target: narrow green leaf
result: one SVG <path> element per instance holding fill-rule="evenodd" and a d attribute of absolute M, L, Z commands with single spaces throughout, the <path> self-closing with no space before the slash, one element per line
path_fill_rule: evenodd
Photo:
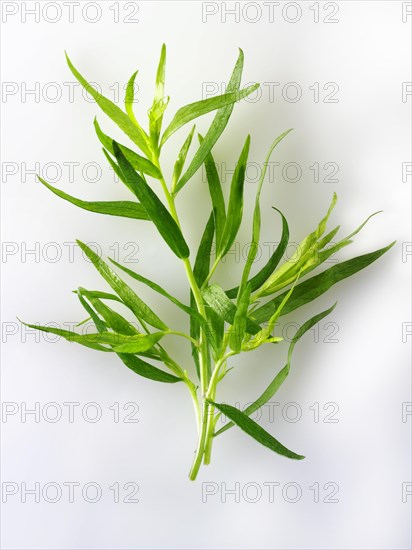
<path fill-rule="evenodd" d="M 87 299 L 95 305 L 98 309 L 103 318 L 107 320 L 111 328 L 117 333 L 132 335 L 138 333 L 138 331 L 134 326 L 112 309 L 101 302 L 101 299 L 105 299 L 118 302 L 126 306 L 116 295 L 98 291 L 90 291 L 83 289 L 81 289 L 83 293 L 87 294 Z M 74 291 L 78 296 L 82 304 L 91 316 L 99 332 L 103 332 L 107 331 L 108 325 L 99 319 L 92 308 L 80 294 L 79 291 Z M 162 360 L 158 351 L 154 348 L 140 353 L 140 355 L 157 360 Z"/>
<path fill-rule="evenodd" d="M 21 321 L 25 326 L 44 332 L 54 334 L 64 338 L 65 339 L 70 342 L 74 342 L 98 351 L 111 352 L 112 350 L 101 345 L 100 344 L 93 335 L 81 335 L 72 331 L 69 331 L 53 327 L 50 327 L 34 324 L 25 323 Z"/>
<path fill-rule="evenodd" d="M 325 217 L 320 222 L 315 230 L 305 237 L 298 246 L 295 254 L 282 265 L 268 280 L 262 287 L 257 295 L 262 296 L 267 296 L 274 293 L 288 285 L 294 280 L 295 276 L 305 265 L 310 260 L 318 255 L 319 247 L 318 241 L 325 231 L 327 222 L 338 198 L 335 192 L 330 205 Z"/>
<path fill-rule="evenodd" d="M 335 265 L 323 272 L 297 285 L 292 296 L 282 311 L 282 316 L 305 304 L 315 299 L 328 290 L 331 286 L 363 269 L 376 260 L 392 247 L 396 243 L 394 242 L 389 245 L 374 252 L 359 256 Z M 253 312 L 252 317 L 257 323 L 262 323 L 268 320 L 277 308 L 287 293 L 284 292 L 257 309 Z"/>
<path fill-rule="evenodd" d="M 163 114 L 168 104 L 169 98 L 164 97 L 165 74 L 166 56 L 166 47 L 164 43 L 161 48 L 161 52 L 156 77 L 156 85 L 154 98 L 152 106 L 148 114 L 149 114 L 150 134 L 153 142 L 157 145 L 159 138 L 162 124 Z"/>
<path fill-rule="evenodd" d="M 143 220 L 150 220 L 150 219 L 143 206 L 138 203 L 130 201 L 85 201 L 76 198 L 52 186 L 39 176 L 37 176 L 41 183 L 56 195 L 65 200 L 85 210 L 97 213 Z"/>
<path fill-rule="evenodd" d="M 156 77 L 156 84 L 155 95 L 154 100 L 157 101 L 162 100 L 164 97 L 165 75 L 166 57 L 166 45 L 162 43 L 161 53 L 158 66 Z"/>
<path fill-rule="evenodd" d="M 315 236 L 316 240 L 320 238 L 320 237 L 325 231 L 327 222 L 329 218 L 331 213 L 335 206 L 337 201 L 337 194 L 335 193 L 334 192 L 333 197 L 331 203 L 327 212 L 324 218 L 322 219 L 317 228 L 313 234 Z M 310 240 L 312 235 L 312 234 L 306 239 Z"/>
<path fill-rule="evenodd" d="M 94 310 L 88 303 L 84 298 L 80 290 L 80 288 L 76 293 L 78 298 L 80 302 L 84 308 L 89 314 L 95 325 L 99 333 L 104 332 L 108 330 L 106 323 L 102 320 L 100 318 Z M 76 325 L 80 327 L 80 324 Z"/>
<path fill-rule="evenodd" d="M 93 320 L 91 316 L 90 316 L 82 321 L 79 322 L 74 326 L 79 327 L 87 323 L 88 321 Z"/>
<path fill-rule="evenodd" d="M 323 248 L 332 241 L 333 237 L 336 235 L 340 228 L 340 225 L 338 225 L 326 235 L 318 242 L 319 250 Z"/>
<path fill-rule="evenodd" d="M 133 188 L 135 194 L 146 210 L 147 213 L 157 228 L 162 237 L 172 250 L 178 257 L 183 259 L 189 257 L 190 253 L 189 249 L 178 225 L 156 194 L 147 184 L 133 168 L 124 155 L 116 142 L 113 142 L 114 152 L 120 167 L 127 181 Z"/>
<path fill-rule="evenodd" d="M 148 113 L 149 117 L 150 134 L 152 142 L 158 148 L 159 137 L 160 135 L 162 122 L 164 113 L 168 105 L 170 97 L 166 97 L 161 100 L 157 101 L 151 108 Z"/>
<path fill-rule="evenodd" d="M 165 334 L 164 332 L 155 332 L 157 333 L 145 334 L 139 334 L 132 336 L 122 336 L 122 343 L 114 345 L 114 351 L 121 353 L 130 353 L 134 354 L 146 351 L 153 347 Z M 116 334 L 115 336 L 117 337 L 120 335 Z"/>
<path fill-rule="evenodd" d="M 273 330 L 277 321 L 281 315 L 284 308 L 291 297 L 296 287 L 298 281 L 300 277 L 300 272 L 295 278 L 291 287 L 286 293 L 275 312 L 272 315 L 269 320 L 268 325 L 265 330 L 269 330 L 269 334 Z"/>
<path fill-rule="evenodd" d="M 339 226 L 333 230 L 327 235 L 319 241 L 318 245 L 319 251 L 304 264 L 304 268 L 302 274 L 306 274 L 325 262 L 327 259 L 338 251 L 352 243 L 351 238 L 358 234 L 371 218 L 380 213 L 381 211 L 372 214 L 356 229 L 352 233 L 326 249 L 322 250 L 332 239 L 339 229 Z"/>
<path fill-rule="evenodd" d="M 229 339 L 229 347 L 236 353 L 240 353 L 243 339 L 246 333 L 247 319 L 247 314 L 250 301 L 251 288 L 249 284 L 247 284 L 239 297 L 237 304 L 236 311 L 233 324 L 230 328 Z"/>
<path fill-rule="evenodd" d="M 148 136 L 140 126 L 132 122 L 128 116 L 118 106 L 98 92 L 95 88 L 93 88 L 77 70 L 74 66 L 66 53 L 66 57 L 68 65 L 72 73 L 79 82 L 84 88 L 93 98 L 105 114 L 110 117 L 129 138 L 144 152 L 146 156 L 152 155 L 148 143 Z"/>
<path fill-rule="evenodd" d="M 194 125 L 182 146 L 178 155 L 178 157 L 174 165 L 172 180 L 172 193 L 174 192 L 177 182 L 182 172 L 187 156 L 192 140 L 196 125 Z"/>
<path fill-rule="evenodd" d="M 118 302 L 123 303 L 121 299 L 117 296 L 113 294 L 101 291 L 95 291 L 97 290 L 92 291 L 88 290 L 87 293 L 88 291 L 89 296 L 93 296 L 93 297 L 101 299 L 105 299 Z M 77 290 L 73 291 L 77 294 Z"/>
<path fill-rule="evenodd" d="M 289 363 L 286 366 L 282 368 L 259 398 L 252 404 L 243 411 L 245 415 L 250 416 L 256 411 L 266 404 L 275 394 L 289 374 Z M 215 437 L 228 430 L 235 425 L 233 422 L 229 422 L 217 431 L 215 432 L 214 437 Z"/>
<path fill-rule="evenodd" d="M 85 343 L 87 344 L 110 345 L 113 349 L 106 349 L 106 351 L 116 351 L 128 353 L 137 353 L 149 350 L 165 335 L 165 332 L 160 332 L 149 334 L 136 334 L 133 336 L 129 336 L 111 332 L 103 332 L 80 334 L 69 332 L 71 336 L 67 336 L 67 339 L 81 344 Z M 67 333 L 69 331 L 62 331 Z"/>
<path fill-rule="evenodd" d="M 301 326 L 297 331 L 293 337 L 290 344 L 288 354 L 288 363 L 290 363 L 291 358 L 293 350 L 296 344 L 304 334 L 325 317 L 331 313 L 335 308 L 338 302 L 335 302 L 330 308 L 319 313 L 312 317 Z"/>
<path fill-rule="evenodd" d="M 268 323 L 266 327 L 262 328 L 261 332 L 254 338 L 249 341 L 242 346 L 242 351 L 250 351 L 256 348 L 265 343 L 278 342 L 284 338 L 275 337 L 277 338 L 271 337 L 271 333 L 275 326 L 278 319 L 281 315 L 284 308 L 286 304 L 290 298 L 293 292 L 300 275 L 298 274 L 294 281 L 292 286 L 286 294 L 276 310 L 275 311 L 270 318 Z"/>
<path fill-rule="evenodd" d="M 235 104 L 234 102 L 218 110 L 208 130 L 202 143 L 193 158 L 188 168 L 179 181 L 174 192 L 177 193 L 188 182 L 202 165 L 208 154 L 216 143 L 226 127 Z M 239 90 L 243 68 L 244 56 L 242 50 L 239 50 L 239 55 L 226 90 L 228 92 L 235 92 Z"/>
<path fill-rule="evenodd" d="M 353 242 L 351 238 L 358 234 L 371 218 L 380 213 L 382 211 L 379 211 L 372 214 L 356 229 L 350 234 L 331 246 L 323 250 L 322 250 L 332 239 L 337 232 L 339 226 L 333 230 L 331 232 L 318 242 L 318 251 L 305 262 L 303 271 L 301 275 L 305 275 L 326 261 L 327 259 L 340 250 Z"/>
<path fill-rule="evenodd" d="M 212 212 L 205 227 L 197 253 L 193 269 L 194 276 L 199 289 L 203 284 L 209 274 L 210 268 L 212 248 L 215 231 L 214 217 Z"/>
<path fill-rule="evenodd" d="M 164 336 L 165 332 L 159 332 L 151 334 L 139 334 L 131 336 L 109 332 L 98 332 L 96 333 L 90 333 L 82 335 L 76 335 L 75 340 L 78 343 L 86 342 L 110 345 L 113 350 L 134 353 L 142 352 L 150 349 Z M 129 346 L 130 351 L 126 350 Z"/>
<path fill-rule="evenodd" d="M 230 299 L 226 295 L 223 289 L 218 284 L 214 284 L 202 290 L 202 294 L 205 301 L 219 316 L 231 325 L 234 323 L 236 312 L 236 307 Z M 262 329 L 259 325 L 249 318 L 247 318 L 246 329 L 249 334 L 257 334 Z"/>
<path fill-rule="evenodd" d="M 343 248 L 347 246 L 353 242 L 352 240 L 342 240 L 342 241 L 323 250 L 319 251 L 306 261 L 302 269 L 302 275 L 305 275 L 310 272 L 323 263 L 330 257 L 338 251 Z M 288 284 L 282 283 L 282 288 Z"/>
<path fill-rule="evenodd" d="M 276 269 L 284 254 L 287 248 L 289 240 L 289 229 L 287 221 L 281 211 L 274 207 L 271 207 L 281 215 L 282 219 L 282 234 L 280 242 L 272 254 L 266 265 L 253 277 L 249 281 L 252 291 L 253 292 L 260 288 Z M 225 292 L 229 298 L 236 298 L 239 288 L 240 287 L 235 287 Z"/>
<path fill-rule="evenodd" d="M 161 174 L 158 168 L 149 160 L 124 145 L 118 144 L 122 152 L 135 170 L 140 171 L 154 178 L 159 179 L 161 178 Z M 97 137 L 107 151 L 114 155 L 113 144 L 113 139 L 106 135 L 101 129 L 97 121 L 97 117 L 94 120 L 94 125 Z"/>
<path fill-rule="evenodd" d="M 197 253 L 193 269 L 194 277 L 199 288 L 202 286 L 210 270 L 210 263 L 211 253 L 215 230 L 213 212 L 212 212 L 206 224 Z M 190 317 L 190 336 L 196 340 L 199 340 L 200 336 L 200 326 L 194 317 Z M 192 353 L 194 360 L 197 374 L 199 379 L 200 375 L 199 368 L 200 368 L 198 355 L 195 353 L 196 349 L 192 343 Z M 197 307 L 193 293 L 190 290 L 190 305 L 193 309 Z"/>
<path fill-rule="evenodd" d="M 128 335 L 130 336 L 138 334 L 139 331 L 121 315 L 105 304 L 98 298 L 83 288 L 79 288 L 79 297 L 83 296 L 90 300 L 91 304 L 95 309 L 103 318 L 107 324 L 108 327 L 118 334 Z"/>
<path fill-rule="evenodd" d="M 326 249 L 322 250 L 330 242 L 337 232 L 340 226 L 338 226 L 322 239 L 318 242 L 319 252 L 305 264 L 304 274 L 314 269 L 321 264 L 332 255 L 344 247 L 352 243 L 351 238 L 358 234 L 371 218 L 383 211 L 378 211 L 365 218 L 367 219 L 351 233 L 333 245 Z"/>
<path fill-rule="evenodd" d="M 205 159 L 204 165 L 206 170 L 206 175 L 211 199 L 212 203 L 215 222 L 216 240 L 216 244 L 217 250 L 220 250 L 223 232 L 226 221 L 226 208 L 221 184 L 215 162 L 211 153 L 209 152 Z M 199 142 L 203 143 L 203 138 L 199 133 Z"/>
<path fill-rule="evenodd" d="M 361 225 L 346 237 L 345 238 L 344 240 L 348 240 L 350 239 L 360 232 L 363 227 L 367 224 L 370 219 L 378 214 L 384 212 L 382 211 L 378 211 L 373 213 L 369 216 L 366 219 Z"/>
<path fill-rule="evenodd" d="M 174 383 L 182 381 L 182 379 L 171 374 L 165 372 L 150 364 L 138 357 L 134 355 L 122 353 L 118 353 L 119 358 L 123 361 L 124 364 L 134 372 L 139 375 L 152 380 L 167 383 Z"/>
<path fill-rule="evenodd" d="M 279 454 L 288 458 L 299 460 L 303 459 L 306 457 L 295 453 L 287 448 L 260 426 L 237 408 L 227 404 L 217 403 L 210 401 L 214 406 L 229 418 L 240 428 L 249 435 L 264 446 Z"/>
<path fill-rule="evenodd" d="M 186 305 L 170 294 L 166 290 L 156 283 L 129 269 L 110 258 L 109 258 L 111 262 L 130 276 L 136 280 L 148 286 L 166 298 L 190 316 L 197 320 L 210 338 L 212 335 L 209 327 L 206 321 L 200 314 L 197 310 L 191 307 Z"/>
<path fill-rule="evenodd" d="M 221 248 L 217 250 L 217 255 L 222 258 L 227 254 L 236 237 L 242 220 L 243 210 L 243 193 L 246 167 L 250 144 L 250 136 L 248 136 L 241 153 L 232 178 L 226 221 L 223 231 L 221 242 Z"/>
<path fill-rule="evenodd" d="M 251 268 L 256 257 L 259 245 L 261 225 L 261 219 L 260 200 L 261 192 L 265 178 L 268 164 L 273 151 L 276 147 L 293 129 L 289 129 L 275 139 L 271 146 L 264 162 L 262 172 L 258 183 L 255 202 L 255 206 L 253 215 L 252 234 L 252 238 L 242 276 L 240 288 L 240 292 L 242 291 L 248 280 Z"/>
<path fill-rule="evenodd" d="M 125 180 L 125 179 L 118 165 L 113 159 L 107 150 L 103 147 L 102 146 L 102 150 L 115 175 L 119 178 L 119 180 L 123 182 L 129 190 L 133 192 L 132 190 Z"/>
<path fill-rule="evenodd" d="M 116 355 L 121 359 L 123 363 L 135 373 L 152 380 L 170 383 L 181 381 L 181 379 L 169 374 L 146 362 L 139 357 L 129 354 L 125 354 L 117 353 Z M 77 294 L 82 304 L 92 317 L 97 329 L 99 333 L 106 332 L 106 326 L 104 322 L 100 320 L 96 313 L 79 292 Z M 149 350 L 145 352 L 141 352 L 141 355 L 153 358 L 156 360 L 160 359 L 159 354 Z M 88 292 L 89 295 L 94 293 Z"/>
<path fill-rule="evenodd" d="M 128 82 L 126 87 L 125 102 L 125 108 L 126 112 L 132 121 L 136 118 L 133 111 L 133 105 L 135 96 L 135 92 L 134 88 L 135 84 L 135 80 L 138 73 L 138 71 L 135 71 L 130 78 Z"/>
<path fill-rule="evenodd" d="M 195 102 L 187 105 L 179 109 L 164 132 L 161 141 L 161 147 L 169 139 L 171 135 L 181 128 L 182 126 L 196 118 L 215 110 L 220 109 L 228 105 L 233 104 L 249 95 L 259 87 L 257 83 L 244 89 L 233 92 L 229 92 L 224 94 Z"/>
<path fill-rule="evenodd" d="M 249 416 L 266 404 L 275 394 L 283 383 L 289 374 L 292 354 L 294 348 L 299 339 L 309 330 L 321 320 L 332 312 L 336 306 L 336 302 L 332 307 L 314 316 L 303 324 L 298 330 L 292 339 L 289 348 L 286 366 L 282 368 L 259 398 L 255 401 L 242 412 L 246 415 Z M 234 425 L 233 422 L 229 422 L 215 433 L 214 437 L 228 430 Z"/>
<path fill-rule="evenodd" d="M 225 323 L 224 325 L 224 321 L 212 308 L 208 307 L 206 310 L 207 322 L 210 327 L 212 335 L 211 342 L 212 348 L 215 353 L 215 360 L 222 356 L 223 351 L 222 346 L 223 346 Z"/>
<path fill-rule="evenodd" d="M 106 281 L 118 295 L 121 299 L 133 312 L 139 320 L 145 321 L 152 326 L 161 330 L 169 330 L 166 324 L 152 311 L 150 307 L 141 300 L 136 294 L 97 254 L 81 241 L 77 240 L 78 244 L 102 276 Z"/>

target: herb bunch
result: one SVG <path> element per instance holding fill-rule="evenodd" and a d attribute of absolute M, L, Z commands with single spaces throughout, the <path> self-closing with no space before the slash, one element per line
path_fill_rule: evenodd
<path fill-rule="evenodd" d="M 154 99 L 148 114 L 148 130 L 143 129 L 133 111 L 136 70 L 127 84 L 124 111 L 92 87 L 78 71 L 66 55 L 69 69 L 106 115 L 119 126 L 139 152 L 110 138 L 94 119 L 95 130 L 109 164 L 134 198 L 129 201 L 85 201 L 71 196 L 38 178 L 54 194 L 84 210 L 153 223 L 174 254 L 182 261 L 190 288 L 188 303 L 181 302 L 158 284 L 110 259 L 110 265 L 84 243 L 76 241 L 114 293 L 77 288 L 78 299 L 95 326 L 95 333 L 87 334 L 36 325 L 27 326 L 55 334 L 95 350 L 114 353 L 135 374 L 163 383 L 184 383 L 190 392 L 196 414 L 199 439 L 189 478 L 195 480 L 202 463 L 209 465 L 214 438 L 236 425 L 264 446 L 279 454 L 292 459 L 303 459 L 302 455 L 291 451 L 250 418 L 251 414 L 271 399 L 288 376 L 294 346 L 307 331 L 332 311 L 336 304 L 312 317 L 301 326 L 290 343 L 285 364 L 261 395 L 243 413 L 232 405 L 217 402 L 217 385 L 229 373 L 228 362 L 230 357 L 270 344 L 278 344 L 283 340 L 273 332 L 279 318 L 314 300 L 337 282 L 354 274 L 382 256 L 394 243 L 375 251 L 332 266 L 316 275 L 302 280 L 309 273 L 320 266 L 335 252 L 348 245 L 368 220 L 349 235 L 335 242 L 339 226 L 325 233 L 328 220 L 336 201 L 336 193 L 325 216 L 314 230 L 302 241 L 293 257 L 282 262 L 289 240 L 289 228 L 285 215 L 273 206 L 273 214 L 281 217 L 282 229 L 279 244 L 264 267 L 251 277 L 251 272 L 258 251 L 261 225 L 260 195 L 268 163 L 274 150 L 291 130 L 287 130 L 274 140 L 264 161 L 254 206 L 251 242 L 239 286 L 226 290 L 212 280 L 213 274 L 234 243 L 242 221 L 243 195 L 250 142 L 250 135 L 246 138 L 231 180 L 229 198 L 225 199 L 212 151 L 228 122 L 236 102 L 250 95 L 259 85 L 240 87 L 244 58 L 241 50 L 224 94 L 192 103 L 180 108 L 163 131 L 163 119 L 169 100 L 164 91 L 166 50 L 163 44 L 157 72 Z M 194 260 L 181 229 L 175 201 L 177 196 L 203 165 L 205 170 L 210 194 L 210 214 Z M 205 135 L 198 135 L 199 143 L 191 160 L 187 162 L 195 131 L 192 127 L 182 145 L 168 185 L 161 167 L 160 156 L 166 142 L 186 124 L 211 111 L 216 113 Z M 119 271 L 163 296 L 188 315 L 190 328 L 188 334 L 175 330 L 162 320 L 128 283 L 119 276 Z M 171 335 L 187 339 L 191 347 L 194 368 L 189 370 L 173 359 L 163 345 Z M 135 316 L 141 330 L 115 310 L 118 303 L 125 305 Z M 231 421 L 218 429 L 217 422 L 222 413 Z"/>

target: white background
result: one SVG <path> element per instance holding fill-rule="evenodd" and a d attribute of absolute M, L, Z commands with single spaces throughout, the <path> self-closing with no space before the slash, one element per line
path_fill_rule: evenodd
<path fill-rule="evenodd" d="M 2 544 L 5 549 L 259 548 L 276 549 L 407 549 L 411 545 L 410 518 L 411 496 L 401 499 L 410 482 L 410 415 L 402 420 L 402 407 L 411 401 L 408 327 L 411 322 L 409 280 L 411 257 L 401 254 L 410 241 L 410 177 L 402 179 L 402 163 L 410 163 L 410 95 L 402 99 L 402 82 L 411 82 L 410 61 L 411 16 L 402 22 L 402 2 L 369 1 L 319 4 L 320 22 L 314 23 L 315 2 L 274 5 L 274 21 L 266 3 L 240 3 L 238 21 L 223 11 L 235 8 L 235 3 L 167 2 L 107 2 L 76 10 L 70 23 L 68 7 L 53 3 L 41 2 L 39 21 L 23 12 L 35 3 L 3 2 L 2 47 L 3 111 L 2 134 L 3 311 L 2 399 L 18 412 L 2 418 L 2 483 L 16 483 L 19 491 L 2 504 Z M 228 127 L 215 152 L 216 160 L 232 168 L 247 133 L 252 137 L 250 161 L 261 164 L 272 139 L 289 127 L 295 128 L 272 159 L 280 164 L 263 192 L 263 242 L 277 242 L 281 227 L 270 206 L 280 207 L 289 220 L 292 242 L 298 242 L 319 223 L 335 190 L 340 198 L 329 227 L 340 224 L 344 236 L 374 211 L 384 209 L 336 259 L 340 260 L 381 247 L 396 239 L 397 245 L 375 264 L 284 320 L 301 322 L 338 300 L 336 311 L 319 326 L 318 338 L 311 330 L 296 348 L 290 377 L 273 400 L 274 419 L 266 408 L 259 422 L 287 446 L 306 455 L 304 462 L 290 461 L 272 453 L 235 428 L 215 441 L 212 464 L 201 471 L 196 483 L 186 478 L 197 440 L 190 398 L 182 385 L 163 385 L 135 376 L 111 356 L 60 341 L 56 343 L 22 332 L 16 318 L 39 323 L 81 321 L 85 316 L 71 291 L 77 287 L 108 289 L 77 248 L 71 262 L 68 244 L 78 239 L 99 244 L 104 255 L 112 255 L 117 242 L 124 262 L 126 243 L 136 243 L 138 263 L 128 265 L 166 287 L 180 299 L 188 300 L 183 268 L 149 224 L 83 212 L 52 195 L 24 170 L 44 170 L 47 163 L 58 163 L 62 173 L 56 185 L 79 198 L 102 200 L 131 198 L 107 168 L 91 123 L 96 113 L 102 128 L 115 137 L 122 137 L 95 105 L 84 100 L 78 87 L 71 102 L 68 83 L 75 81 L 63 60 L 65 48 L 80 71 L 113 99 L 114 82 L 123 85 L 138 67 L 137 117 L 144 122 L 151 98 L 161 42 L 168 46 L 167 92 L 171 97 L 167 120 L 178 107 L 203 97 L 206 84 L 221 92 L 236 59 L 238 46 L 245 51 L 244 82 L 265 82 L 260 100 L 237 104 Z M 236 359 L 219 393 L 219 400 L 243 405 L 257 397 L 285 362 L 287 343 Z M 196 247 L 210 207 L 200 172 L 180 195 L 178 207 L 191 249 Z M 60 502 L 22 500 L 22 483 L 32 486 L 56 482 L 64 489 Z M 140 284 L 139 291 L 166 321 L 184 329 L 185 317 Z M 64 414 L 59 422 L 20 416 L 25 403 L 31 408 L 57 402 Z M 133 482 L 139 485 L 138 503 L 114 502 L 112 485 Z M 252 174 L 246 188 L 246 212 L 240 238 L 246 244 L 250 234 L 250 210 L 257 183 Z M 242 266 L 232 254 L 229 265 L 218 274 L 224 286 L 235 284 Z M 186 132 L 180 131 L 165 149 L 163 161 L 167 175 Z M 103 497 L 94 505 L 83 498 L 80 489 L 90 481 L 100 485 Z M 188 367 L 191 355 L 182 340 L 170 338 L 169 349 Z M 94 424 L 82 418 L 81 408 L 92 401 L 102 409 L 102 419 Z M 288 162 L 298 163 L 303 173 L 298 182 L 284 180 L 281 168 Z M 122 406 L 131 401 L 139 406 L 138 423 L 125 423 Z M 325 182 L 322 166 L 329 161 L 339 165 L 336 183 Z M 289 98 L 281 93 L 289 82 L 297 82 L 303 97 L 294 103 Z M 92 183 L 93 170 L 82 175 L 82 168 L 92 161 L 103 166 L 100 180 Z M 338 485 L 337 503 L 324 503 L 327 482 Z M 337 83 L 336 103 L 325 103 L 324 84 Z M 328 403 L 337 403 L 336 423 L 324 422 Z M 283 419 L 282 410 L 294 416 L 293 402 L 303 416 L 296 423 Z M 70 504 L 66 482 L 81 483 Z M 73 423 L 68 420 L 67 402 L 78 402 Z M 120 403 L 122 421 L 114 423 L 112 404 Z M 319 162 L 322 181 L 314 182 L 312 166 Z M 336 24 L 322 21 L 337 5 Z M 66 162 L 78 163 L 71 183 Z M 314 422 L 313 403 L 320 403 L 320 422 Z M 320 502 L 314 502 L 314 482 L 320 485 Z M 314 101 L 313 83 L 320 85 L 320 101 Z M 278 483 L 271 503 L 267 483 Z M 199 121 L 198 129 L 205 133 L 210 117 Z M 37 85 L 39 96 L 24 94 Z M 216 494 L 205 497 L 206 488 L 215 487 Z M 61 98 L 54 102 L 53 89 L 61 92 Z M 267 260 L 267 247 L 256 270 Z M 57 179 L 50 164 L 49 181 Z M 239 493 L 225 496 L 225 487 Z M 293 504 L 296 488 L 302 497 Z M 251 502 L 260 488 L 261 499 Z M 331 328 L 337 331 L 331 343 Z"/>

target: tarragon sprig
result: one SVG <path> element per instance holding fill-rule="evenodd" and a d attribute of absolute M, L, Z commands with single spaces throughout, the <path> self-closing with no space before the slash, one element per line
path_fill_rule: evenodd
<path fill-rule="evenodd" d="M 325 234 L 328 221 L 337 200 L 336 193 L 324 218 L 300 244 L 292 258 L 282 261 L 290 238 L 286 217 L 276 207 L 272 210 L 281 216 L 282 228 L 279 243 L 268 261 L 258 272 L 251 276 L 260 241 L 261 223 L 260 195 L 271 155 L 292 130 L 287 130 L 274 140 L 265 158 L 254 205 L 251 242 L 239 285 L 226 291 L 213 279 L 216 270 L 235 242 L 243 217 L 245 177 L 250 149 L 250 135 L 246 137 L 232 177 L 227 204 L 212 151 L 227 125 L 235 104 L 255 91 L 259 84 L 241 87 L 244 57 L 241 49 L 225 93 L 180 107 L 163 130 L 169 99 L 165 94 L 166 48 L 163 44 L 157 71 L 154 98 L 148 113 L 148 130 L 139 123 L 133 110 L 136 72 L 131 75 L 126 88 L 125 111 L 93 88 L 66 55 L 69 69 L 103 111 L 129 138 L 128 146 L 110 138 L 95 119 L 94 126 L 105 156 L 111 167 L 132 195 L 129 201 L 87 201 L 74 197 L 39 178 L 42 184 L 59 197 L 85 210 L 153 223 L 160 235 L 183 265 L 190 288 L 188 303 L 183 303 L 157 283 L 112 260 L 109 265 L 84 243 L 78 244 L 113 292 L 77 288 L 75 293 L 97 331 L 87 334 L 31 324 L 27 326 L 52 333 L 95 350 L 114 353 L 127 367 L 140 376 L 163 383 L 185 383 L 194 403 L 199 439 L 189 479 L 195 479 L 202 463 L 210 463 L 213 439 L 235 425 L 266 447 L 283 456 L 300 460 L 304 456 L 290 450 L 250 418 L 251 414 L 270 400 L 289 375 L 293 348 L 305 333 L 334 309 L 335 305 L 313 316 L 301 326 L 290 343 L 286 363 L 258 398 L 243 412 L 230 405 L 217 401 L 218 383 L 234 369 L 227 366 L 230 358 L 241 353 L 250 352 L 265 344 L 277 344 L 284 340 L 273 332 L 278 319 L 317 298 L 339 281 L 356 273 L 382 256 L 394 243 L 377 250 L 337 264 L 309 278 L 304 276 L 322 265 L 333 253 L 350 244 L 369 218 L 348 236 L 331 244 L 339 229 L 339 225 Z M 196 254 L 191 253 L 182 229 L 175 202 L 176 197 L 204 165 L 211 203 L 206 206 L 209 216 Z M 139 296 L 139 291 L 120 278 L 119 271 L 167 299 L 188 316 L 189 333 L 173 330 L 173 320 L 166 322 Z M 161 154 L 167 142 L 185 126 L 201 116 L 214 111 L 215 115 L 207 131 L 194 140 L 195 126 L 184 137 L 170 178 L 164 175 L 160 161 Z M 165 348 L 170 337 L 184 338 L 190 345 L 194 368 L 181 366 Z M 138 322 L 134 324 L 116 311 L 117 304 L 125 305 Z M 231 421 L 219 429 L 217 422 L 222 413 Z M 189 152 L 197 140 L 198 144 L 190 161 Z"/>

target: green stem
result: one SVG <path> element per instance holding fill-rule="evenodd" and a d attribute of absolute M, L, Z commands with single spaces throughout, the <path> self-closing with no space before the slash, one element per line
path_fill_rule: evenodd
<path fill-rule="evenodd" d="M 203 456 L 208 424 L 209 406 L 205 399 L 208 388 L 208 369 L 209 357 L 206 337 L 203 331 L 201 331 L 198 347 L 200 370 L 200 386 L 203 403 L 203 412 L 201 420 L 201 428 L 198 446 L 196 453 L 195 458 L 189 477 L 194 480 L 196 478 Z M 183 260 L 187 276 L 199 313 L 206 319 L 206 313 L 201 292 L 195 278 L 189 259 L 187 258 Z M 163 176 L 161 174 L 160 181 L 163 190 L 172 216 L 179 228 L 181 228 L 175 205 L 174 199 L 169 190 Z M 154 147 L 153 158 L 154 163 L 162 174 L 161 169 L 159 161 L 158 147 Z"/>
<path fill-rule="evenodd" d="M 195 411 L 197 423 L 198 432 L 200 432 L 201 424 L 201 413 L 200 406 L 196 390 L 196 387 L 187 374 L 187 371 L 182 369 L 177 363 L 167 352 L 163 347 L 159 345 L 160 350 L 162 359 L 167 366 L 174 372 L 179 375 L 187 386 L 190 392 L 192 399 Z"/>
<path fill-rule="evenodd" d="M 220 255 L 219 257 L 216 258 L 213 264 L 211 269 L 204 282 L 203 281 L 202 289 L 206 287 L 209 281 L 217 267 L 221 259 Z"/>
<path fill-rule="evenodd" d="M 179 331 L 169 330 L 168 329 L 167 334 L 180 336 L 190 341 L 197 347 L 199 346 L 199 342 L 195 339 L 185 333 Z"/>
<path fill-rule="evenodd" d="M 200 437 L 193 464 L 189 474 L 189 479 L 193 481 L 196 479 L 199 469 L 202 463 L 204 453 L 207 431 L 207 425 L 208 427 L 207 418 L 209 410 L 209 405 L 204 399 L 203 406 L 202 424 Z"/>
<path fill-rule="evenodd" d="M 202 420 L 201 415 L 201 411 L 197 393 L 195 385 L 191 383 L 187 384 L 191 395 L 195 411 L 198 432 L 200 435 L 201 427 L 201 422 Z"/>
<path fill-rule="evenodd" d="M 213 436 L 215 428 L 215 422 L 216 422 L 214 414 L 214 407 L 210 405 L 209 414 L 209 419 L 207 429 L 205 446 L 204 457 L 204 464 L 209 466 L 211 459 L 211 454 L 213 442 Z M 214 400 L 215 396 L 213 395 L 212 399 Z"/>
<path fill-rule="evenodd" d="M 209 425 L 206 442 L 205 447 L 204 459 L 204 463 L 205 465 L 209 465 L 211 461 L 211 455 L 213 443 L 213 437 L 215 426 L 215 420 L 209 424 Z"/>
<path fill-rule="evenodd" d="M 190 480 L 195 480 L 203 460 L 204 459 L 205 464 L 209 464 L 210 460 L 214 427 L 214 407 L 207 400 L 213 400 L 216 393 L 216 388 L 219 377 L 219 372 L 222 365 L 224 364 L 228 357 L 234 354 L 234 352 L 229 352 L 216 362 L 210 382 L 207 391 L 204 395 L 203 407 L 202 426 L 199 442 L 195 457 L 189 476 Z"/>
<path fill-rule="evenodd" d="M 204 464 L 206 465 L 210 464 L 214 433 L 217 418 L 216 420 L 214 413 L 214 406 L 209 403 L 209 408 L 207 422 L 204 456 Z M 206 398 L 207 400 L 215 401 L 217 385 L 220 379 L 219 376 L 221 367 L 224 365 L 229 357 L 236 353 L 231 350 L 217 361 L 211 378 Z"/>

